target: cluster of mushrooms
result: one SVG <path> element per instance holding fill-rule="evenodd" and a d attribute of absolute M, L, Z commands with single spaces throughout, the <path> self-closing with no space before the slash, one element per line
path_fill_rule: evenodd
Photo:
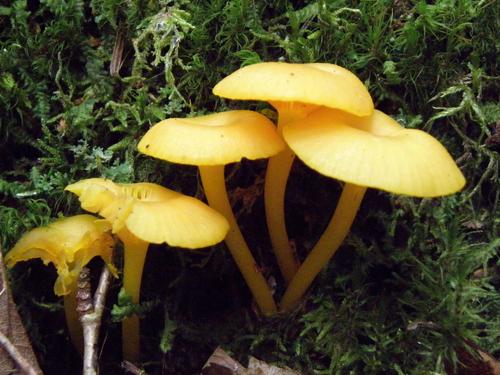
<path fill-rule="evenodd" d="M 465 179 L 446 149 L 434 138 L 423 131 L 404 128 L 390 117 L 374 108 L 372 98 L 363 84 L 353 73 L 339 66 L 325 63 L 297 64 L 266 62 L 243 67 L 225 78 L 214 87 L 213 94 L 230 99 L 268 101 L 278 112 L 277 128 L 265 115 L 249 110 L 235 110 L 190 118 L 170 118 L 152 126 L 137 145 L 141 153 L 170 162 L 198 166 L 208 204 L 152 183 L 119 184 L 102 178 L 86 179 L 67 186 L 67 190 L 77 195 L 84 210 L 101 215 L 102 219 L 87 214 L 59 219 L 45 227 L 37 228 L 24 235 L 6 257 L 7 266 L 33 258 L 41 258 L 44 263 L 53 263 L 59 273 L 53 292 L 64 297 L 66 316 L 72 339 L 77 346 L 80 340 L 75 305 L 76 280 L 82 267 L 95 256 L 100 256 L 116 275 L 116 271 L 111 262 L 114 233 L 124 245 L 123 287 L 134 303 L 139 303 L 142 272 L 148 245 L 152 243 L 193 249 L 210 246 L 224 240 L 263 314 L 267 316 L 288 311 L 297 304 L 316 276 L 345 239 L 368 187 L 416 197 L 435 197 L 455 193 L 465 185 Z M 224 168 L 226 164 L 238 162 L 245 158 L 251 160 L 269 158 L 266 174 L 264 194 L 267 224 L 274 252 L 287 288 L 279 304 L 274 301 L 273 295 L 239 228 L 230 206 L 225 185 Z M 287 180 L 295 155 L 317 172 L 343 182 L 343 190 L 330 222 L 319 240 L 302 263 L 296 259 L 287 234 L 284 213 L 284 199 Z M 137 361 L 139 353 L 139 319 L 135 316 L 123 320 L 123 350 L 125 359 Z"/>

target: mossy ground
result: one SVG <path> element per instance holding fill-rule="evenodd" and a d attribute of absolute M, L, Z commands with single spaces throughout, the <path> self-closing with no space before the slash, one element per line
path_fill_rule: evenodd
<path fill-rule="evenodd" d="M 69 183 L 85 177 L 104 176 L 119 181 L 151 181 L 201 198 L 196 170 L 150 159 L 136 153 L 137 141 L 153 123 L 170 116 L 188 116 L 231 108 L 268 109 L 265 104 L 221 100 L 211 94 L 211 88 L 222 78 L 243 65 L 260 61 L 333 62 L 351 69 L 366 83 L 378 107 L 408 127 L 424 129 L 437 137 L 457 160 L 468 181 L 463 192 L 443 199 L 414 199 L 373 191 L 368 193 L 348 239 L 297 310 L 287 316 L 263 320 L 253 312 L 250 296 L 224 246 L 193 252 L 153 245 L 147 258 L 142 300 L 151 302 L 143 322 L 143 367 L 151 374 L 195 374 L 218 344 L 243 361 L 249 355 L 314 374 L 442 374 L 446 363 L 455 364 L 466 339 L 494 354 L 500 354 L 498 250 L 499 198 L 498 121 L 500 117 L 498 63 L 500 9 L 497 2 L 485 0 L 395 1 L 372 0 L 360 2 L 336 0 L 298 1 L 213 0 L 209 1 L 35 0 L 0 0 L 0 245 L 8 250 L 23 232 L 59 216 L 80 212 L 77 200 L 62 190 Z M 81 362 L 70 346 L 64 328 L 60 301 L 51 293 L 55 272 L 35 262 L 18 266 L 11 274 L 15 295 L 45 373 L 77 373 Z M 340 185 L 322 177 L 296 162 L 287 191 L 287 224 L 302 258 L 319 235 L 335 205 Z M 262 196 L 258 194 L 265 162 L 245 162 L 227 168 L 230 190 L 254 199 L 234 202 L 242 228 L 267 274 L 277 277 L 277 294 L 284 292 L 264 225 Z M 105 316 L 102 373 L 119 373 L 119 325 Z M 118 39 L 124 42 L 122 58 L 112 50 Z M 119 285 L 114 283 L 108 304 L 115 304 Z M 119 75 L 110 76 L 110 65 L 120 66 Z"/>

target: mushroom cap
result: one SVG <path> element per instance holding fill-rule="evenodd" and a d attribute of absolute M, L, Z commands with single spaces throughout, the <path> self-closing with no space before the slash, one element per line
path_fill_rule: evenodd
<path fill-rule="evenodd" d="M 82 215 L 61 218 L 43 227 L 36 228 L 24 234 L 6 256 L 5 261 L 8 267 L 13 267 L 17 262 L 40 258 L 44 264 L 53 263 L 56 268 L 58 275 L 54 288 L 55 294 L 60 296 L 68 294 L 75 288 L 78 275 L 84 266 L 95 256 L 100 256 L 108 265 L 115 274 L 116 272 L 111 263 L 112 251 L 114 244 L 113 238 L 108 232 L 111 228 L 108 222 L 90 215 Z"/>
<path fill-rule="evenodd" d="M 283 129 L 283 135 L 290 147 L 305 164 L 322 174 L 357 185 L 371 187 L 395 193 L 421 197 L 431 197 L 445 195 L 459 191 L 465 185 L 465 178 L 445 148 L 432 136 L 422 131 L 413 129 L 405 129 L 389 116 L 377 110 L 370 117 L 359 117 L 335 110 L 324 108 L 314 112 L 305 119 L 287 124 Z"/>
<path fill-rule="evenodd" d="M 91 178 L 69 185 L 65 189 L 78 195 L 82 208 L 94 213 L 98 213 L 112 224 L 113 233 L 119 233 L 122 228 L 126 227 L 130 232 L 143 241 L 160 244 L 165 242 L 171 246 L 177 246 L 187 248 L 198 248 L 213 245 L 223 240 L 229 229 L 229 224 L 223 216 L 202 202 L 196 199 L 152 183 L 119 184 L 100 178 Z"/>
<path fill-rule="evenodd" d="M 148 130 L 138 145 L 138 150 L 147 155 L 179 164 L 198 165 L 222 165 L 239 161 L 243 158 L 252 159 L 266 158 L 276 154 L 284 149 L 285 143 L 278 134 L 274 125 L 268 118 L 254 111 L 242 110 L 236 110 L 189 118 L 173 118 L 161 121 Z"/>
<path fill-rule="evenodd" d="M 351 71 L 336 65 L 327 63 L 295 64 L 280 62 L 265 62 L 246 66 L 234 72 L 219 82 L 212 90 L 215 95 L 231 99 L 250 100 L 259 100 L 275 102 L 299 102 L 335 108 L 360 116 L 372 115 L 374 108 L 372 98 L 363 83 Z"/>

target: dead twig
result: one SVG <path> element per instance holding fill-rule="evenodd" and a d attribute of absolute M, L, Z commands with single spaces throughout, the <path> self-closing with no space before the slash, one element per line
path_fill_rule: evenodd
<path fill-rule="evenodd" d="M 34 368 L 22 355 L 14 345 L 4 334 L 0 332 L 0 347 L 6 351 L 18 367 L 23 374 L 30 375 L 40 375 L 41 373 Z"/>
<path fill-rule="evenodd" d="M 110 75 L 113 77 L 119 77 L 119 72 L 122 66 L 124 61 L 123 57 L 123 53 L 125 42 L 125 27 L 122 25 L 120 25 L 117 30 L 115 42 L 113 49 L 111 61 L 109 69 Z"/>
<path fill-rule="evenodd" d="M 98 372 L 98 342 L 101 322 L 105 304 L 106 297 L 110 282 L 111 274 L 107 266 L 103 266 L 98 286 L 93 299 L 91 295 L 91 287 L 89 277 L 89 272 L 88 268 L 84 268 L 81 272 L 78 284 L 77 298 L 78 302 L 77 309 L 80 315 L 80 319 L 83 328 L 84 344 L 83 367 L 83 375 L 96 375 Z"/>

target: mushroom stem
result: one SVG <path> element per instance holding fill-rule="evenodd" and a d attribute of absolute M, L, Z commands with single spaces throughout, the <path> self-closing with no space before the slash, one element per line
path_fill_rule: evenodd
<path fill-rule="evenodd" d="M 287 182 L 289 175 L 295 156 L 294 152 L 287 146 L 285 150 L 269 159 L 266 173 L 264 193 L 266 217 L 267 224 L 272 245 L 282 274 L 287 284 L 292 280 L 300 265 L 290 245 L 286 228 L 284 202 Z M 278 131 L 281 133 L 283 126 L 288 123 L 305 117 L 313 110 L 318 107 L 311 105 L 307 105 L 302 103 L 286 102 L 272 102 L 271 104 L 278 110 Z"/>
<path fill-rule="evenodd" d="M 344 187 L 335 211 L 326 229 L 297 272 L 287 289 L 282 299 L 280 306 L 280 312 L 287 312 L 296 305 L 321 269 L 328 263 L 329 259 L 333 256 L 344 240 L 353 222 L 364 195 L 366 191 L 366 187 L 345 183 Z"/>
<path fill-rule="evenodd" d="M 282 274 L 287 284 L 292 280 L 300 265 L 290 245 L 286 228 L 284 203 L 286 186 L 290 170 L 294 160 L 295 154 L 287 145 L 285 150 L 270 158 L 267 166 L 264 192 L 266 219 L 272 246 L 279 266 Z"/>
<path fill-rule="evenodd" d="M 74 346 L 81 355 L 83 354 L 83 330 L 79 320 L 79 315 L 77 311 L 77 302 L 76 295 L 77 289 L 73 287 L 73 291 L 63 297 L 66 322 L 71 340 Z"/>
<path fill-rule="evenodd" d="M 149 244 L 135 236 L 126 229 L 121 229 L 118 235 L 123 242 L 124 250 L 123 283 L 123 287 L 126 293 L 130 296 L 133 303 L 138 304 L 140 300 L 140 294 L 142 275 L 146 255 Z M 122 342 L 123 358 L 128 361 L 138 363 L 140 351 L 139 318 L 136 314 L 124 319 L 122 323 Z"/>
<path fill-rule="evenodd" d="M 253 257 L 239 228 L 228 199 L 224 176 L 224 165 L 216 166 L 199 166 L 200 174 L 206 197 L 210 206 L 218 211 L 225 216 L 229 223 L 230 227 L 229 231 L 225 239 L 227 246 L 255 299 L 257 304 L 264 315 L 270 315 L 276 313 L 277 309 L 270 289 L 266 281 Z"/>

